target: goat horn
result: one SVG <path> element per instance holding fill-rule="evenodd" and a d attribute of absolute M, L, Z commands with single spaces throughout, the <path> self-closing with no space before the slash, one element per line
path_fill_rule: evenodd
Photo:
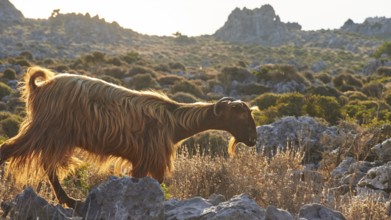
<path fill-rule="evenodd" d="M 224 101 L 235 101 L 235 99 L 230 97 L 224 97 L 220 99 L 215 103 L 213 110 L 214 115 L 218 116 L 221 115 L 217 113 L 217 109 L 220 103 Z"/>

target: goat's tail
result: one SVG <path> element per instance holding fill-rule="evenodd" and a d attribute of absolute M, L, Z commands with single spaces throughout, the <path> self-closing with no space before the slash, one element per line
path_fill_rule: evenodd
<path fill-rule="evenodd" d="M 27 71 L 24 77 L 24 82 L 23 82 L 21 87 L 20 88 L 23 100 L 28 100 L 28 99 L 33 92 L 40 86 L 44 84 L 49 79 L 54 77 L 54 73 L 47 69 L 46 69 L 39 67 L 30 67 Z"/>

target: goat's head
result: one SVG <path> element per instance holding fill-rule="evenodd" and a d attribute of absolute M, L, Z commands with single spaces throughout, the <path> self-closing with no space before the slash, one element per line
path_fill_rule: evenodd
<path fill-rule="evenodd" d="M 234 137 L 234 145 L 240 141 L 248 146 L 254 146 L 256 143 L 257 136 L 255 123 L 253 117 L 252 117 L 250 108 L 242 101 L 233 99 L 234 98 L 225 97 L 216 102 L 213 110 L 215 115 L 220 118 L 222 125 L 224 129 L 231 133 Z"/>

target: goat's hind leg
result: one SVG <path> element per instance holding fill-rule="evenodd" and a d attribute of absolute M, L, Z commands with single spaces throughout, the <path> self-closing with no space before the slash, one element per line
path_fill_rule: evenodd
<path fill-rule="evenodd" d="M 60 204 L 66 204 L 68 207 L 73 208 L 74 208 L 76 212 L 79 212 L 81 207 L 83 203 L 79 200 L 73 198 L 67 195 L 67 194 L 64 190 L 61 185 L 58 177 L 56 172 L 52 174 L 48 174 L 49 180 L 53 190 Z"/>
<path fill-rule="evenodd" d="M 0 146 L 0 165 L 2 165 L 7 159 L 11 157 L 12 151 L 14 147 L 14 145 L 5 143 Z"/>

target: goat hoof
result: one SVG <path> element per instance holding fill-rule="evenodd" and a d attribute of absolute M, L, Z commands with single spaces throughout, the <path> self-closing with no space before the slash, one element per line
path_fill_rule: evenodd
<path fill-rule="evenodd" d="M 61 203 L 66 204 L 67 207 L 74 209 L 75 212 L 79 214 L 84 203 L 80 200 L 74 199 L 69 197 L 64 201 Z"/>

